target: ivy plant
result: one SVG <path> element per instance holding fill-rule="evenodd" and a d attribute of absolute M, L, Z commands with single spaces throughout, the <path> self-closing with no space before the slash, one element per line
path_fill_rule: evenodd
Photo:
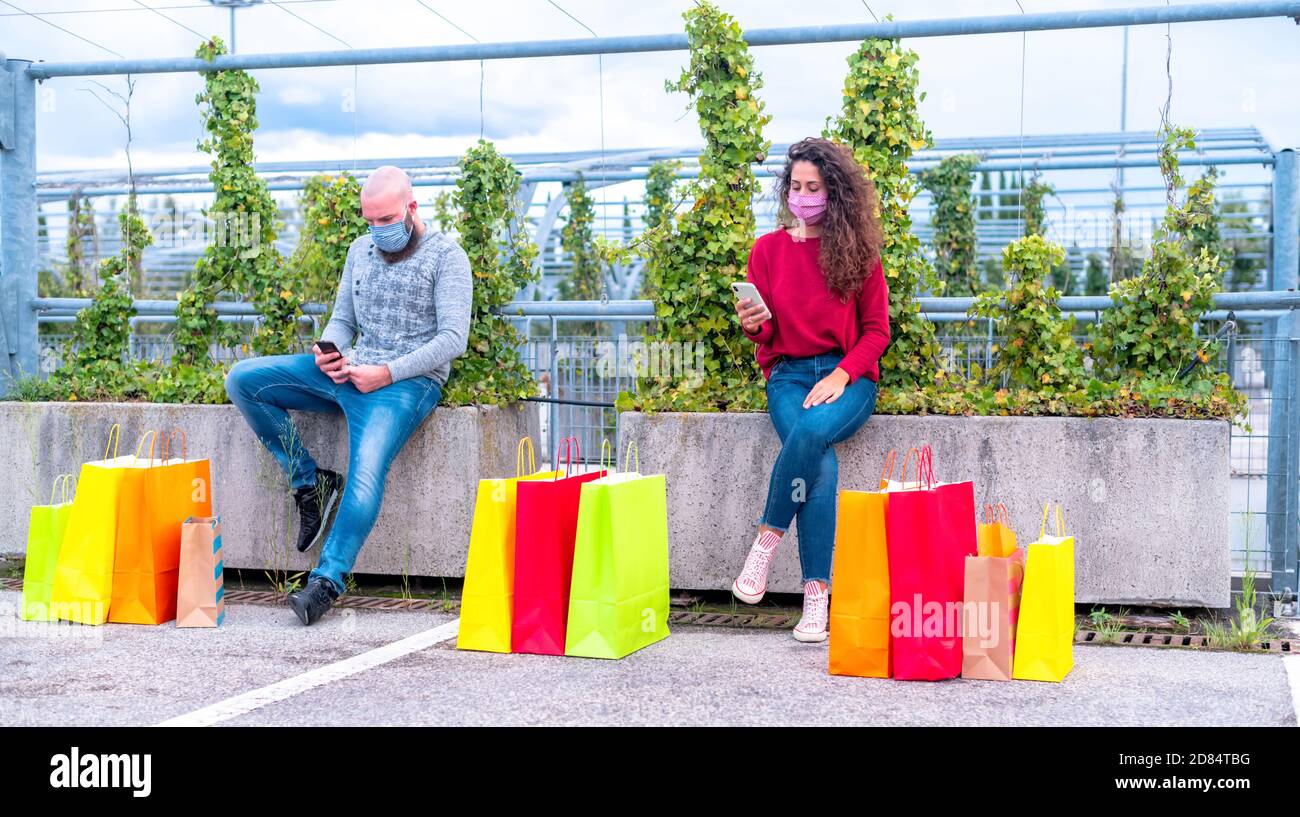
<path fill-rule="evenodd" d="M 517 199 L 520 177 L 512 161 L 498 153 L 493 144 L 481 139 L 459 160 L 460 175 L 454 195 L 459 240 L 469 259 L 473 277 L 473 297 L 471 321 L 466 353 L 456 360 L 443 397 L 449 405 L 501 404 L 536 395 L 536 383 L 518 351 L 525 340 L 509 321 L 494 311 L 512 300 L 521 289 L 537 279 L 533 261 L 538 251 L 527 232 Z"/>
<path fill-rule="evenodd" d="M 674 215 L 667 209 L 661 224 L 644 234 L 639 250 L 646 256 L 646 292 L 655 300 L 656 326 L 653 342 L 678 344 L 690 349 L 703 344 L 703 372 L 658 373 L 639 382 L 637 396 L 621 395 L 618 407 L 673 410 L 755 410 L 765 407 L 765 395 L 752 344 L 744 337 L 728 291 L 731 283 L 744 278 L 755 232 L 752 201 L 759 188 L 751 164 L 765 158 L 770 145 L 761 132 L 770 119 L 756 93 L 763 85 L 738 22 L 710 2 L 699 2 L 684 13 L 691 59 L 676 81 L 667 81 L 666 90 L 688 94 L 694 104 L 705 146 L 699 158 L 701 176 L 682 193 L 695 200 L 692 207 Z"/>
<path fill-rule="evenodd" d="M 332 304 L 351 243 L 367 232 L 368 226 L 360 211 L 360 184 L 354 176 L 345 172 L 337 175 L 323 174 L 313 176 L 306 180 L 299 201 L 302 224 L 299 242 L 289 264 L 299 282 L 299 291 L 304 301 Z"/>
<path fill-rule="evenodd" d="M 576 179 L 567 185 L 565 191 L 568 207 L 568 218 L 561 232 L 561 248 L 567 253 L 571 266 L 569 274 L 559 285 L 559 297 L 564 300 L 592 300 L 601 298 L 603 267 L 594 249 L 593 225 L 595 218 L 595 206 L 582 174 L 578 173 Z"/>
<path fill-rule="evenodd" d="M 824 135 L 848 146 L 874 182 L 880 198 L 880 216 L 884 237 L 881 255 L 889 291 L 891 343 L 881 361 L 881 389 L 911 390 L 941 378 L 940 347 L 933 324 L 922 317 L 915 297 L 918 290 L 938 288 L 934 271 L 922 252 L 920 242 L 912 231 L 909 208 L 918 188 L 906 165 L 914 151 L 929 147 L 934 143 L 916 108 L 926 95 L 918 90 L 917 53 L 890 39 L 867 39 L 848 59 L 849 70 L 845 79 L 842 111 L 827 123 Z"/>
<path fill-rule="evenodd" d="M 980 158 L 972 153 L 946 157 L 935 167 L 921 173 L 921 182 L 932 195 L 933 246 L 936 272 L 943 285 L 941 293 L 951 296 L 971 296 L 979 290 L 979 276 L 976 261 L 976 240 L 973 191 L 973 172 Z"/>
<path fill-rule="evenodd" d="M 990 374 L 1001 378 L 1003 384 L 1041 390 L 1045 393 L 1078 388 L 1085 378 L 1082 351 L 1074 339 L 1075 318 L 1063 319 L 1058 303 L 1059 294 L 1048 282 L 1051 271 L 1064 260 L 1064 249 L 1035 233 L 1008 244 L 1003 253 L 1003 265 L 1008 286 L 1005 291 L 983 293 L 977 297 L 971 312 L 972 316 L 993 319 L 995 333 L 1002 338 L 995 365 Z"/>

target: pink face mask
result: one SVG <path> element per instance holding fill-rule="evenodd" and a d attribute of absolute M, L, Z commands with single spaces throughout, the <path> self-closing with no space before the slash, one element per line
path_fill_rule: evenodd
<path fill-rule="evenodd" d="M 790 190 L 787 201 L 788 208 L 792 215 L 806 224 L 816 224 L 823 218 L 827 205 L 827 195 L 824 191 L 813 195 L 803 195 Z"/>

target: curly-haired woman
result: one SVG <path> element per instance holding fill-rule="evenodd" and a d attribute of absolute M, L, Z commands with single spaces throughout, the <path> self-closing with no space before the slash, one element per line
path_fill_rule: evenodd
<path fill-rule="evenodd" d="M 802 642 L 821 642 L 827 637 L 829 580 L 834 542 L 838 470 L 834 444 L 851 437 L 872 415 L 877 397 L 878 363 L 890 340 L 887 288 L 880 258 L 882 240 L 878 198 L 873 184 L 847 148 L 825 139 L 809 138 L 792 145 L 777 185 L 780 213 L 778 229 L 757 239 L 749 258 L 748 277 L 765 304 L 740 299 L 736 307 L 744 332 L 756 345 L 756 358 L 764 374 L 770 417 L 782 443 L 770 478 L 766 506 L 742 572 L 733 585 L 734 596 L 749 604 L 759 603 L 766 591 L 768 570 L 782 536 L 797 516 L 804 592 L 803 616 L 793 635 Z"/>

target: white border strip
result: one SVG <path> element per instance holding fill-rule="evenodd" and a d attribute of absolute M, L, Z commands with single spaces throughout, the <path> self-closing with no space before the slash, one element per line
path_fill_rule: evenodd
<path fill-rule="evenodd" d="M 1289 681 L 1292 701 L 1298 727 L 1300 725 L 1300 655 L 1290 655 L 1283 659 Z"/>
<path fill-rule="evenodd" d="M 227 699 L 195 711 L 166 720 L 156 725 L 186 727 L 209 726 L 231 719 L 320 686 L 348 677 L 456 637 L 459 629 L 459 618 L 433 628 L 354 656 Z"/>

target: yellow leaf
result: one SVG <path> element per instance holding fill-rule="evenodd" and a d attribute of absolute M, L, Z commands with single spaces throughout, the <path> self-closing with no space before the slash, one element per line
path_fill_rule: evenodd
<path fill-rule="evenodd" d="M 886 66 L 891 69 L 895 68 L 899 65 L 900 59 L 900 55 L 897 53 L 890 53 L 883 61 Z"/>
<path fill-rule="evenodd" d="M 909 146 L 914 150 L 920 150 L 926 148 L 926 142 L 921 139 L 913 139 L 908 142 Z"/>
<path fill-rule="evenodd" d="M 288 289 L 283 289 L 280 293 L 280 298 L 287 300 L 293 297 L 292 291 Z"/>
<path fill-rule="evenodd" d="M 748 89 L 743 86 L 739 86 L 735 88 L 735 97 L 739 100 L 743 100 L 747 98 L 748 94 Z"/>
<path fill-rule="evenodd" d="M 1185 290 L 1180 293 L 1185 303 L 1189 301 L 1192 296 L 1192 292 L 1189 290 Z"/>

